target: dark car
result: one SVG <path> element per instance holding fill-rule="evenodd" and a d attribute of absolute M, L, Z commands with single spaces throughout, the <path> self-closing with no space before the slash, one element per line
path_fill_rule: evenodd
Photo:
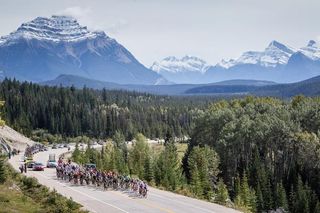
<path fill-rule="evenodd" d="M 41 163 L 37 162 L 35 163 L 34 163 L 33 167 L 33 171 L 44 171 L 45 166 Z"/>
<path fill-rule="evenodd" d="M 35 161 L 27 161 L 27 168 L 33 168 L 33 167 L 35 163 Z"/>
<path fill-rule="evenodd" d="M 54 145 L 53 144 L 52 149 L 57 149 L 57 147 L 58 146 Z"/>

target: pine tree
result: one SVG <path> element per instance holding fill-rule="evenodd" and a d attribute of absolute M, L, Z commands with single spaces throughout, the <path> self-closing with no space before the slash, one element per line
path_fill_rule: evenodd
<path fill-rule="evenodd" d="M 251 212 L 256 212 L 257 205 L 257 201 L 255 191 L 249 187 L 248 180 L 245 172 L 241 181 L 240 190 L 238 190 L 238 194 L 236 195 L 235 202 L 236 205 L 241 208 L 245 208 L 247 210 Z"/>
<path fill-rule="evenodd" d="M 151 182 L 153 179 L 153 169 L 152 165 L 151 158 L 150 156 L 146 156 L 146 157 L 144 165 L 144 179 L 149 182 Z"/>
<path fill-rule="evenodd" d="M 286 192 L 282 184 L 283 183 L 279 183 L 278 185 L 277 183 L 276 194 L 277 194 L 276 197 L 276 208 L 280 208 L 280 207 L 284 209 L 284 210 L 288 210 L 288 203 L 287 199 Z"/>
<path fill-rule="evenodd" d="M 263 197 L 262 192 L 260 186 L 260 184 L 259 181 L 256 189 L 257 195 L 257 212 L 263 212 L 263 210 L 265 210 Z"/>
<path fill-rule="evenodd" d="M 228 200 L 229 200 L 229 194 L 225 184 L 224 184 L 222 179 L 219 179 L 219 180 L 217 184 L 217 188 L 215 194 L 215 201 L 220 204 L 225 205 L 226 205 Z"/>
<path fill-rule="evenodd" d="M 191 172 L 191 183 L 190 181 L 192 192 L 197 196 L 201 196 L 202 194 L 202 189 L 200 180 L 199 176 L 199 172 L 197 168 L 198 167 L 194 167 L 194 168 Z"/>
<path fill-rule="evenodd" d="M 132 146 L 132 149 L 130 150 L 129 161 L 130 170 L 131 174 L 134 174 L 139 176 L 139 178 L 143 179 L 144 175 L 144 168 L 146 157 L 150 155 L 150 151 L 148 143 L 146 142 L 146 138 L 141 134 L 137 134 L 136 138 L 135 136 L 135 141 Z"/>
<path fill-rule="evenodd" d="M 309 202 L 304 185 L 302 181 L 300 175 L 298 178 L 298 181 L 295 188 L 296 190 L 296 192 L 293 197 L 292 210 L 290 210 L 294 213 L 308 213 L 310 212 L 309 207 Z"/>
<path fill-rule="evenodd" d="M 165 165 L 165 180 L 166 178 L 169 184 L 169 190 L 176 190 L 180 183 L 181 177 L 180 179 L 181 172 L 180 163 L 179 161 L 177 149 L 174 143 L 173 142 L 169 142 L 165 147 L 165 148 L 162 154 L 164 155 Z"/>
<path fill-rule="evenodd" d="M 72 157 L 73 161 L 77 162 L 78 163 L 82 162 L 81 161 L 81 152 L 80 152 L 78 143 L 77 141 L 75 148 L 75 149 L 72 154 Z"/>
<path fill-rule="evenodd" d="M 6 171 L 4 163 L 4 159 L 0 156 L 0 183 L 4 183 L 6 179 Z"/>

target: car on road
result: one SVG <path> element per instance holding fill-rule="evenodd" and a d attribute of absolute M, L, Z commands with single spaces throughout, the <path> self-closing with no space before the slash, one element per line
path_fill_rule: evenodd
<path fill-rule="evenodd" d="M 57 162 L 55 160 L 53 161 L 48 160 L 47 164 L 47 168 L 56 168 L 57 166 Z"/>
<path fill-rule="evenodd" d="M 44 171 L 45 166 L 41 163 L 39 162 L 35 162 L 37 163 L 34 163 L 33 167 L 33 171 Z"/>
<path fill-rule="evenodd" d="M 27 161 L 26 165 L 27 163 L 27 168 L 33 168 L 33 167 L 36 162 L 34 161 Z"/>
<path fill-rule="evenodd" d="M 57 149 L 57 146 L 54 144 L 52 147 L 52 149 Z"/>
<path fill-rule="evenodd" d="M 64 148 L 64 145 L 63 144 L 59 144 L 58 147 L 59 148 Z"/>
<path fill-rule="evenodd" d="M 64 144 L 63 147 L 66 148 L 68 147 L 68 144 Z"/>

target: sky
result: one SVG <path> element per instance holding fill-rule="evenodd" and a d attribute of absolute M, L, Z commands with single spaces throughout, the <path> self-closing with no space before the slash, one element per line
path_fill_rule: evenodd
<path fill-rule="evenodd" d="M 168 56 L 174 56 L 181 57 L 185 55 L 195 55 L 214 65 L 222 59 L 238 58 L 244 51 L 253 50 L 263 50 L 273 39 L 293 47 L 303 47 L 312 39 L 320 42 L 320 0 L 314 0 L 0 0 L 0 36 L 4 36 L 15 30 L 24 22 L 30 21 L 39 16 L 49 17 L 53 15 L 71 15 L 78 19 L 79 23 L 87 26 L 92 30 L 104 30 L 106 34 L 115 39 L 124 46 L 145 66 L 150 67 L 154 61 L 158 61 Z"/>

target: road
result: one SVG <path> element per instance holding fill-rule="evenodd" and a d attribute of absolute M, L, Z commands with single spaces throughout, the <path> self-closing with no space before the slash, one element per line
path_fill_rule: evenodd
<path fill-rule="evenodd" d="M 139 198 L 130 192 L 126 191 L 111 191 L 113 190 L 104 191 L 92 186 L 80 186 L 60 180 L 56 179 L 55 169 L 45 168 L 45 171 L 39 172 L 29 170 L 26 175 L 37 178 L 39 182 L 67 197 L 71 197 L 75 201 L 81 204 L 87 211 L 99 213 L 106 212 L 112 213 L 115 212 L 133 212 L 145 212 L 155 213 L 162 212 L 171 213 L 178 212 L 188 213 L 186 212 L 195 213 L 233 213 L 238 211 L 215 204 L 187 197 L 173 193 L 156 189 L 150 187 L 147 198 Z M 53 153 L 57 156 L 68 151 L 66 148 L 60 149 L 50 149 L 47 151 L 38 153 L 34 155 L 34 160 L 46 164 L 49 154 Z M 22 155 L 16 156 L 9 160 L 9 161 L 17 171 L 21 162 L 20 162 Z"/>

